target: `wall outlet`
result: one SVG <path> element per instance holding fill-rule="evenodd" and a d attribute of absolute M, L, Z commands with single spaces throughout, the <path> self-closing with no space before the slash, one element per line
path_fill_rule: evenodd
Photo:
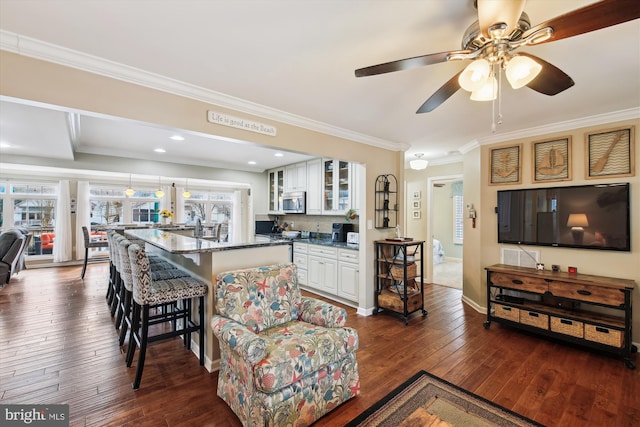
<path fill-rule="evenodd" d="M 291 220 L 290 225 L 293 230 L 294 226 L 295 226 L 293 221 L 292 222 Z"/>

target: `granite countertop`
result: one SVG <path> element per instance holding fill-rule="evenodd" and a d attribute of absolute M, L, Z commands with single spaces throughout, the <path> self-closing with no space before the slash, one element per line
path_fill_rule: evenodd
<path fill-rule="evenodd" d="M 342 242 L 334 242 L 330 239 L 308 238 L 310 239 L 292 239 L 293 242 L 305 243 L 318 245 L 332 247 L 355 250 L 359 250 L 359 245 L 350 243 Z"/>
<path fill-rule="evenodd" d="M 265 246 L 287 245 L 291 245 L 291 241 L 283 239 L 272 239 L 267 237 L 257 236 L 249 241 L 240 243 L 224 242 L 219 242 L 205 238 L 197 238 L 180 234 L 165 230 L 154 228 L 148 229 L 126 229 L 125 234 L 134 238 L 140 239 L 158 248 L 171 253 L 180 254 L 214 252 Z"/>

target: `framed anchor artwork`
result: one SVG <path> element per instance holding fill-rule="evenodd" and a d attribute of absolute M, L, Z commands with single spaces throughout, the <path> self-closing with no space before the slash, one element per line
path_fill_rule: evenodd
<path fill-rule="evenodd" d="M 489 185 L 516 184 L 521 184 L 522 144 L 518 144 L 505 147 L 490 149 L 490 170 Z"/>
<path fill-rule="evenodd" d="M 551 140 L 540 141 L 532 143 L 533 151 L 533 182 L 546 182 L 571 180 L 572 176 L 571 159 L 571 147 L 572 143 L 571 136 L 566 136 Z"/>

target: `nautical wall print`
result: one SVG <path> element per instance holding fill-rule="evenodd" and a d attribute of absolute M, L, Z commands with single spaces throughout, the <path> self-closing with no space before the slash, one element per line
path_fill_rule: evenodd
<path fill-rule="evenodd" d="M 586 161 L 585 170 L 587 179 L 635 176 L 635 128 L 632 126 L 620 128 L 600 131 L 586 135 L 585 142 Z"/>
<path fill-rule="evenodd" d="M 543 182 L 571 180 L 571 135 L 553 140 L 536 142 L 533 143 L 533 182 Z"/>
<path fill-rule="evenodd" d="M 489 185 L 514 184 L 521 184 L 521 156 L 522 146 L 519 144 L 507 147 L 490 149 L 490 178 Z"/>

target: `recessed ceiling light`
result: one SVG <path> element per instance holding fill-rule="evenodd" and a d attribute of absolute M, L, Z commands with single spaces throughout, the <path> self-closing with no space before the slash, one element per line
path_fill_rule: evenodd
<path fill-rule="evenodd" d="M 274 156 L 277 157 L 284 157 L 284 154 L 279 152 L 277 153 L 275 153 Z"/>
<path fill-rule="evenodd" d="M 12 146 L 8 143 L 4 142 L 0 142 L 0 148 L 9 148 Z"/>
<path fill-rule="evenodd" d="M 155 152 L 160 153 L 165 153 L 166 151 L 165 149 L 161 148 L 158 148 L 154 149 Z"/>
<path fill-rule="evenodd" d="M 175 141 L 183 141 L 185 138 L 179 135 L 174 135 L 169 138 Z"/>
<path fill-rule="evenodd" d="M 248 161 L 248 164 L 252 165 L 256 165 L 258 163 L 255 161 Z"/>

